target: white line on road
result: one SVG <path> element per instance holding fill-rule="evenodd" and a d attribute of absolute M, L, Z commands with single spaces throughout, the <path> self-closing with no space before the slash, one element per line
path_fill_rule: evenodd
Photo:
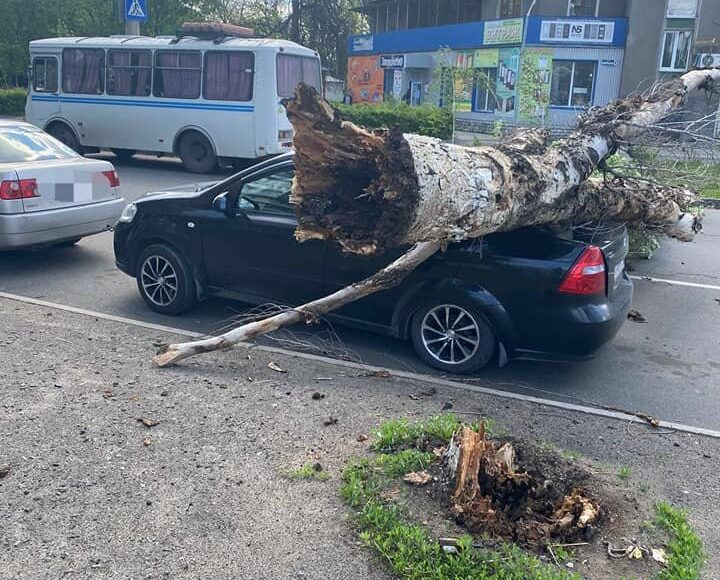
<path fill-rule="evenodd" d="M 650 276 L 643 276 L 631 275 L 630 278 L 634 280 L 642 280 L 680 286 L 699 288 L 720 291 L 720 286 L 698 283 L 652 277 Z"/>
<path fill-rule="evenodd" d="M 421 381 L 441 386 L 558 408 L 608 418 L 618 419 L 635 423 L 646 424 L 646 421 L 632 414 L 537 397 L 444 379 L 429 375 L 340 360 L 313 354 L 298 352 L 281 348 L 247 343 L 238 343 L 238 346 L 295 357 L 368 372 L 384 371 L 395 377 Z M 4 292 L 0 292 L 0 298 L 7 299 L 110 321 L 191 338 L 206 336 L 196 332 L 80 308 Z M 660 420 L 659 427 L 720 439 L 720 431 Z"/>

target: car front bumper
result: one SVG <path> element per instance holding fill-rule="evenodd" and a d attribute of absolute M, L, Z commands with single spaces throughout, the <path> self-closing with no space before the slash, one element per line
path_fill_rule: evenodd
<path fill-rule="evenodd" d="M 0 214 L 0 250 L 20 248 L 30 246 L 54 243 L 87 236 L 111 229 L 116 223 L 125 205 L 124 198 L 118 198 L 92 204 L 42 211 L 13 214 Z"/>

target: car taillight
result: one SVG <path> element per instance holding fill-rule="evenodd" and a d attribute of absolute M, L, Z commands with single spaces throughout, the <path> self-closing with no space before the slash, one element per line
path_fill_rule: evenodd
<path fill-rule="evenodd" d="M 606 275 L 604 258 L 601 249 L 595 246 L 587 246 L 578 259 L 565 276 L 557 290 L 562 293 L 580 295 L 592 295 L 604 293 L 606 290 Z"/>
<path fill-rule="evenodd" d="M 107 178 L 109 182 L 111 187 L 116 188 L 120 186 L 120 182 L 119 177 L 115 170 L 110 170 L 108 171 L 103 171 L 102 174 Z"/>
<path fill-rule="evenodd" d="M 36 179 L 23 179 L 19 180 L 3 180 L 0 184 L 0 199 L 7 200 L 15 200 L 39 197 Z"/>

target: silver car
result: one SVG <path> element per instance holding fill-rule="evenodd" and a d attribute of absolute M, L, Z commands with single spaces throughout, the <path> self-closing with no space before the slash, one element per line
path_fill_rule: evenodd
<path fill-rule="evenodd" d="M 111 229 L 116 224 L 125 204 L 119 192 L 119 179 L 112 164 L 106 161 L 84 158 L 35 126 L 23 122 L 0 119 L 0 250 L 47 244 L 73 244 L 83 237 Z"/>

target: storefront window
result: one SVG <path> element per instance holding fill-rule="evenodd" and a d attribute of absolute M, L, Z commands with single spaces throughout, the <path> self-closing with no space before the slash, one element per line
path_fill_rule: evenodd
<path fill-rule="evenodd" d="M 688 30 L 665 31 L 663 43 L 663 50 L 660 67 L 660 71 L 683 71 L 687 70 L 692 40 L 692 31 Z"/>
<path fill-rule="evenodd" d="M 567 12 L 568 16 L 577 16 L 596 17 L 598 14 L 600 0 L 568 0 L 568 10 Z"/>
<path fill-rule="evenodd" d="M 473 107 L 473 111 L 478 112 L 493 112 L 496 108 L 495 88 L 497 79 L 497 68 L 482 68 L 476 69 L 475 78 L 475 86 Z"/>
<path fill-rule="evenodd" d="M 669 18 L 692 18 L 696 17 L 697 11 L 698 0 L 668 0 L 666 16 Z"/>
<path fill-rule="evenodd" d="M 588 108 L 591 103 L 596 62 L 592 61 L 579 61 L 553 60 L 550 100 L 551 106 L 566 107 L 577 107 Z"/>

